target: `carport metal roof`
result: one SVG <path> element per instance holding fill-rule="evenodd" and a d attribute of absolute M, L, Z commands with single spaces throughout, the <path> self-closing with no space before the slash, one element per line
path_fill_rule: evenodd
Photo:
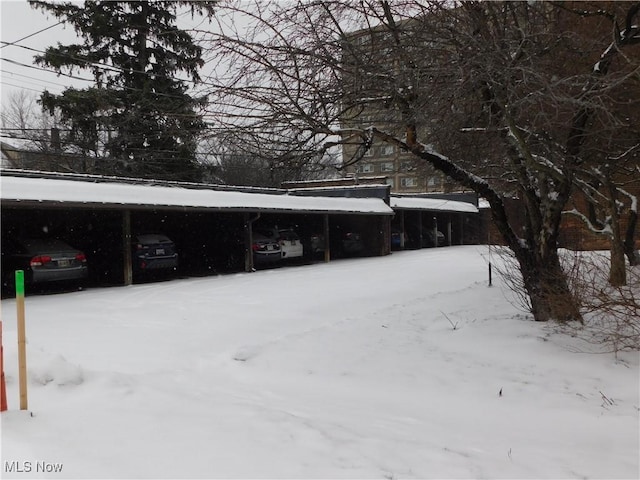
<path fill-rule="evenodd" d="M 478 208 L 473 204 L 466 202 L 434 198 L 414 197 L 405 197 L 391 196 L 390 201 L 392 209 L 413 210 L 438 211 L 458 213 L 478 213 Z"/>
<path fill-rule="evenodd" d="M 255 193 L 224 190 L 220 191 L 207 188 L 187 188 L 180 186 L 164 186 L 72 179 L 44 178 L 4 175 L 0 177 L 0 196 L 3 206 L 75 207 L 96 208 L 135 209 L 212 210 L 234 212 L 313 213 L 355 214 L 370 215 L 393 215 L 393 211 L 381 198 L 344 198 L 313 196 L 297 196 L 285 194 Z"/>

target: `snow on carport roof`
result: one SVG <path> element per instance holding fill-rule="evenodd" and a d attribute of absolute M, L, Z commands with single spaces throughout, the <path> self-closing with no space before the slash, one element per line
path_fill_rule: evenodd
<path fill-rule="evenodd" d="M 391 207 L 395 209 L 418 210 L 440 211 L 453 212 L 474 213 L 478 213 L 478 208 L 474 205 L 472 203 L 435 198 L 413 197 L 402 197 L 392 196 L 390 200 Z"/>
<path fill-rule="evenodd" d="M 44 178 L 32 178 L 2 175 L 0 179 L 0 196 L 4 204 L 21 205 L 73 206 L 155 208 L 208 209 L 235 211 L 301 212 L 310 213 L 347 213 L 392 215 L 394 211 L 379 198 L 348 198 L 297 196 L 282 194 L 254 193 L 187 188 L 176 186 L 159 186 L 106 182 L 97 182 Z"/>

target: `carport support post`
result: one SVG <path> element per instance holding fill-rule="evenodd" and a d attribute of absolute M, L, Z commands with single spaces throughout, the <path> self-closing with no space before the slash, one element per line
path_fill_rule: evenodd
<path fill-rule="evenodd" d="M 124 210 L 123 213 L 122 231 L 124 268 L 124 285 L 128 286 L 132 284 L 132 264 L 131 229 L 131 216 L 129 210 Z"/>
<path fill-rule="evenodd" d="M 255 269 L 253 254 L 253 223 L 260 218 L 260 213 L 257 213 L 255 218 L 251 218 L 251 213 L 245 213 L 244 216 L 245 250 L 245 272 L 253 272 Z"/>
<path fill-rule="evenodd" d="M 405 212 L 404 210 L 400 210 L 400 232 L 401 230 L 400 245 L 401 249 L 405 249 Z"/>
<path fill-rule="evenodd" d="M 323 219 L 324 241 L 324 261 L 329 263 L 330 259 L 330 251 L 329 228 L 329 214 L 324 214 Z"/>
<path fill-rule="evenodd" d="M 382 226 L 382 239 L 383 239 L 379 254 L 382 255 L 387 255 L 391 253 L 391 216 L 385 216 L 380 219 Z"/>
<path fill-rule="evenodd" d="M 447 233 L 448 244 L 450 247 L 453 243 L 452 242 L 452 214 L 450 214 L 452 213 L 448 214 L 448 220 L 447 224 L 448 234 Z"/>

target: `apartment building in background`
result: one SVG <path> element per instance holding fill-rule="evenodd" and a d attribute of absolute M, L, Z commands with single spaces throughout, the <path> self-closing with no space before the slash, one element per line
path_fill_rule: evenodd
<path fill-rule="evenodd" d="M 404 138 L 407 126 L 394 95 L 401 96 L 412 88 L 420 89 L 420 78 L 430 81 L 432 73 L 441 83 L 448 81 L 436 70 L 431 70 L 430 58 L 425 58 L 423 46 L 426 42 L 432 47 L 439 42 L 419 20 L 405 19 L 395 25 L 403 24 L 394 33 L 403 41 L 402 50 L 395 49 L 391 31 L 382 27 L 354 32 L 347 37 L 343 49 L 347 51 L 343 58 L 343 80 L 346 94 L 345 104 L 358 106 L 345 111 L 340 122 L 345 132 L 357 132 L 372 126 L 397 138 Z M 346 175 L 355 183 L 377 179 L 390 185 L 392 195 L 429 196 L 451 193 L 455 194 L 468 192 L 461 186 L 456 184 L 408 152 L 400 150 L 397 146 L 376 140 L 364 151 L 362 137 L 343 135 L 342 152 Z M 577 216 L 566 215 L 562 221 L 560 245 L 574 249 L 607 249 L 610 245 L 610 237 L 592 232 Z M 636 156 L 628 162 L 626 177 L 624 171 L 615 175 L 626 194 L 620 194 L 627 207 L 619 225 L 624 235 L 633 235 L 629 228 L 637 214 L 636 204 L 640 196 L 640 168 Z M 447 110 L 434 108 L 437 96 L 430 100 L 426 98 L 418 107 L 408 102 L 409 114 L 415 116 L 419 139 L 425 141 L 437 137 L 442 117 L 436 114 Z M 566 209 L 577 208 L 582 212 L 591 212 L 594 207 L 583 195 L 577 192 L 572 197 Z M 511 217 L 518 219 L 523 211 L 518 197 L 507 201 Z M 500 240 L 495 230 L 492 235 L 488 233 L 479 235 L 492 243 Z M 448 54 L 447 46 L 441 48 L 428 48 L 429 52 L 436 52 L 446 58 Z M 640 221 L 635 228 L 636 248 L 640 245 Z M 482 221 L 487 225 L 491 224 L 489 210 L 485 208 L 486 218 Z M 524 224 L 524 218 L 515 221 L 516 225 Z M 428 97 L 429 92 L 421 90 Z"/>
<path fill-rule="evenodd" d="M 343 136 L 342 152 L 346 175 L 356 182 L 366 179 L 384 177 L 393 194 L 448 193 L 465 191 L 460 185 L 456 184 L 425 162 L 391 144 L 375 140 L 367 151 L 362 151 L 362 138 L 354 138 L 352 142 Z M 390 30 L 382 27 L 353 32 L 344 43 L 345 53 L 343 57 L 344 66 L 342 79 L 351 95 L 360 95 L 383 98 L 396 88 L 403 89 L 397 85 L 383 85 L 385 76 L 395 83 L 404 81 L 403 69 L 406 69 L 406 59 L 399 59 L 398 52 L 393 50 Z M 341 119 L 342 127 L 347 130 L 351 128 L 360 129 L 373 125 L 402 138 L 405 125 L 401 120 L 401 115 L 393 103 L 381 100 L 366 103 L 355 102 L 359 107 L 345 112 Z M 421 42 L 430 41 L 426 36 L 423 23 L 407 19 L 402 21 L 403 31 L 410 39 L 404 49 L 414 49 L 422 51 Z M 429 117 L 428 106 L 424 107 L 422 120 L 418 122 L 420 138 L 429 138 L 430 123 L 438 123 L 436 116 Z M 429 70 L 431 62 L 423 59 L 420 68 L 423 73 Z M 407 75 L 405 90 L 411 87 L 412 75 Z"/>
<path fill-rule="evenodd" d="M 421 162 L 417 162 L 412 154 L 400 150 L 393 145 L 380 142 L 372 145 L 358 162 L 346 168 L 347 176 L 352 177 L 356 183 L 361 180 L 384 177 L 386 182 L 391 188 L 392 193 L 406 194 L 429 193 L 446 193 L 463 191 L 460 187 L 447 179 L 440 173 Z M 344 158 L 352 158 L 355 153 L 355 147 L 347 144 L 343 149 Z"/>

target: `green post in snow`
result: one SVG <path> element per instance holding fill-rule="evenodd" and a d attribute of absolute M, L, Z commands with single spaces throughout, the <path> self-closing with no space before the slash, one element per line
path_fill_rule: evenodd
<path fill-rule="evenodd" d="M 24 271 L 22 270 L 17 270 L 15 273 L 15 286 L 16 296 L 20 295 L 24 296 L 25 291 L 24 288 Z"/>

